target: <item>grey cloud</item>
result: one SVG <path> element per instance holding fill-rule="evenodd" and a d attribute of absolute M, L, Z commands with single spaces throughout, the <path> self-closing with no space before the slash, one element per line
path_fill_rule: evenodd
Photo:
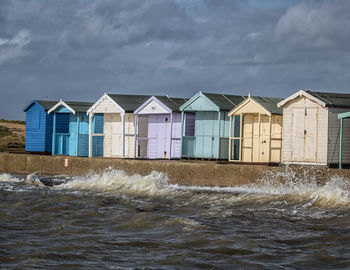
<path fill-rule="evenodd" d="M 0 67 L 3 63 L 16 61 L 19 59 L 18 58 L 26 56 L 29 52 L 25 48 L 28 43 L 29 45 L 30 39 L 31 41 L 31 36 L 29 31 L 25 29 L 21 29 L 15 36 L 11 37 L 1 37 L 0 35 Z"/>
<path fill-rule="evenodd" d="M 246 0 L 198 0 L 189 2 L 182 0 L 76 0 L 54 0 L 50 1 L 32 0 L 0 0 L 0 103 L 0 117 L 23 118 L 22 107 L 33 98 L 96 100 L 105 92 L 169 94 L 175 96 L 191 96 L 198 90 L 243 94 L 248 93 L 271 96 L 286 96 L 300 88 L 334 91 L 348 89 L 350 74 L 350 59 L 348 49 L 350 3 L 344 0 L 332 1 L 291 1 L 284 7 L 280 3 L 276 9 L 272 5 L 264 6 L 264 0 L 258 5 L 248 5 Z"/>
<path fill-rule="evenodd" d="M 332 1 L 310 1 L 299 4 L 289 9 L 285 15 L 281 17 L 276 27 L 276 37 L 279 41 L 283 41 L 294 47 L 307 47 L 315 49 L 342 49 L 349 50 L 350 29 L 347 27 L 350 23 L 350 16 L 349 12 L 350 8 L 350 2 L 341 0 L 336 3 Z"/>

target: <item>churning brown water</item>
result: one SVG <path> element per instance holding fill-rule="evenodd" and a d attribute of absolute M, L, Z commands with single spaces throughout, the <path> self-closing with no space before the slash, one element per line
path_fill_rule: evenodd
<path fill-rule="evenodd" d="M 226 188 L 206 188 L 171 185 L 163 174 L 155 172 L 147 176 L 127 176 L 124 172 L 110 169 L 100 174 L 69 178 L 63 176 L 38 178 L 34 175 L 23 177 L 0 173 L 0 268 L 5 269 L 326 269 L 350 269 L 350 182 L 340 178 L 329 179 L 328 183 L 321 185 L 309 179 L 296 179 L 290 177 L 283 183 L 278 182 L 272 177 L 254 185 Z"/>

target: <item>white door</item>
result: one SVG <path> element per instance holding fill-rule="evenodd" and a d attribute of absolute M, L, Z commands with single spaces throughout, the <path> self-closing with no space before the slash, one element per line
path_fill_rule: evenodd
<path fill-rule="evenodd" d="M 122 145 L 122 123 L 120 114 L 112 114 L 112 121 L 111 125 L 112 135 L 112 156 L 117 156 L 121 157 L 123 152 Z"/>
<path fill-rule="evenodd" d="M 298 162 L 302 162 L 304 157 L 304 131 L 305 129 L 304 124 L 305 110 L 306 109 L 303 108 L 299 109 L 294 109 L 293 112 L 293 135 L 292 156 L 292 160 Z"/>
<path fill-rule="evenodd" d="M 304 151 L 304 160 L 308 162 L 316 162 L 317 132 L 317 108 L 306 108 L 305 113 L 305 129 L 304 134 L 305 138 Z"/>

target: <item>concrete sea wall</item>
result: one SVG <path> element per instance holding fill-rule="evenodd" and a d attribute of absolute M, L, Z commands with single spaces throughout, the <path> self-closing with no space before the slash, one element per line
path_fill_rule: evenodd
<path fill-rule="evenodd" d="M 326 167 L 294 166 L 282 166 L 274 167 L 259 165 L 250 165 L 226 163 L 221 164 L 211 161 L 189 161 L 183 160 L 179 161 L 159 160 L 126 160 L 110 158 L 90 158 L 58 156 L 0 153 L 0 172 L 26 174 L 39 171 L 44 175 L 82 175 L 91 172 L 100 172 L 109 167 L 123 170 L 129 174 L 134 174 L 147 175 L 154 171 L 163 172 L 167 174 L 171 183 L 175 183 L 183 185 L 214 186 L 233 186 L 247 184 L 256 182 L 262 179 L 275 178 L 282 181 L 286 178 L 313 179 L 319 182 L 327 182 L 333 177 L 342 177 L 350 180 L 350 170 L 346 170 L 330 169 Z"/>

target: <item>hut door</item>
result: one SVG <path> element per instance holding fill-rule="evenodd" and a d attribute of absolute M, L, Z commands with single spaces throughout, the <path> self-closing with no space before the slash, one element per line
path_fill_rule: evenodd
<path fill-rule="evenodd" d="M 260 132 L 260 149 L 259 154 L 260 162 L 269 162 L 269 142 L 270 126 L 269 117 L 265 115 L 261 115 Z"/>
<path fill-rule="evenodd" d="M 242 161 L 245 162 L 259 162 L 260 160 L 260 151 L 261 145 L 260 147 L 259 123 L 259 119 L 258 115 L 257 115 L 248 114 L 244 116 L 243 140 L 243 152 Z"/>
<path fill-rule="evenodd" d="M 158 117 L 157 130 L 157 158 L 168 158 L 170 154 L 168 148 L 170 140 L 170 132 L 169 134 L 170 128 L 169 130 L 170 124 L 170 115 L 159 115 Z"/>
<path fill-rule="evenodd" d="M 122 132 L 122 120 L 120 114 L 111 114 L 111 125 L 112 145 L 112 156 L 122 156 L 123 154 Z"/>
<path fill-rule="evenodd" d="M 305 141 L 304 150 L 304 160 L 310 162 L 316 162 L 316 145 L 317 137 L 316 139 L 317 127 L 317 108 L 306 108 L 305 111 L 305 129 L 304 134 L 305 138 L 304 143 Z"/>
<path fill-rule="evenodd" d="M 293 114 L 293 140 L 292 157 L 293 161 L 297 161 L 299 162 L 303 161 L 304 155 L 304 138 L 305 124 L 304 120 L 305 114 L 305 109 L 303 108 L 301 109 L 294 109 Z"/>
<path fill-rule="evenodd" d="M 243 139 L 242 160 L 244 162 L 251 162 L 258 157 L 253 153 L 254 137 L 254 116 L 252 115 L 245 115 L 244 118 Z"/>

